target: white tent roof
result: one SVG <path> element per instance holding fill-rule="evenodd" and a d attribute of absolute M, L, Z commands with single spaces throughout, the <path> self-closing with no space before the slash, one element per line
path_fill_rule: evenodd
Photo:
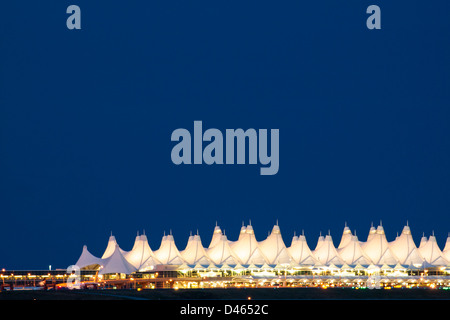
<path fill-rule="evenodd" d="M 114 236 L 111 234 L 108 241 L 107 247 L 104 252 L 102 256 L 102 260 L 103 259 L 110 257 L 113 253 L 117 244 L 117 242 Z"/>
<path fill-rule="evenodd" d="M 370 241 L 375 234 L 376 234 L 377 230 L 373 225 L 374 224 L 371 224 L 371 228 L 370 228 L 368 236 L 366 242 Z"/>
<path fill-rule="evenodd" d="M 244 237 L 245 237 L 246 232 L 246 228 L 243 222 L 241 229 L 240 228 L 240 232 L 238 238 L 236 241 L 228 240 L 228 244 L 229 243 L 231 247 L 240 240 Z"/>
<path fill-rule="evenodd" d="M 100 258 L 96 257 L 89 252 L 86 245 L 84 245 L 83 248 L 82 253 L 75 265 L 76 265 L 80 268 L 87 268 L 91 267 L 95 268 L 103 264 L 103 260 Z"/>
<path fill-rule="evenodd" d="M 109 257 L 114 253 L 115 249 L 118 244 L 115 237 L 111 234 L 108 241 L 107 247 L 104 252 L 102 256 L 102 259 L 105 259 Z M 119 247 L 119 250 L 123 253 L 125 252 Z"/>
<path fill-rule="evenodd" d="M 418 266 L 422 265 L 424 260 L 414 242 L 409 225 L 407 224 L 403 229 L 401 235 L 397 237 L 397 239 L 389 244 L 392 251 L 397 258 L 399 263 L 403 265 L 414 265 Z"/>
<path fill-rule="evenodd" d="M 434 234 L 429 237 L 429 238 L 427 242 L 422 245 L 419 249 L 419 251 L 422 256 L 428 264 L 435 266 L 447 266 L 449 263 L 445 258 L 436 241 Z"/>
<path fill-rule="evenodd" d="M 347 265 L 354 266 L 371 264 L 390 268 L 398 264 L 410 268 L 422 268 L 430 266 L 448 266 L 450 261 L 450 233 L 443 251 L 438 247 L 434 234 L 428 239 L 423 235 L 419 249 L 415 246 L 409 226 L 405 226 L 401 234 L 392 242 L 388 243 L 384 230 L 381 225 L 376 229 L 372 227 L 367 242 L 360 242 L 356 236 L 352 234 L 346 224 L 337 250 L 329 233 L 326 237 L 319 236 L 315 250 L 311 251 L 306 241 L 304 234 L 298 237 L 294 235 L 290 248 L 286 247 L 277 222 L 265 240 L 257 242 L 252 225 L 242 227 L 237 241 L 229 241 L 216 224 L 210 245 L 207 250 L 203 247 L 200 235 L 191 236 L 185 249 L 181 252 L 176 247 L 172 234 L 163 236 L 160 247 L 157 251 L 153 252 L 145 235 L 137 236 L 132 249 L 128 252 L 121 250 L 113 234 L 109 238 L 107 247 L 101 259 L 92 255 L 85 246 L 76 264 L 81 268 L 89 268 L 94 269 L 100 266 L 104 266 L 102 273 L 129 273 L 138 270 L 142 271 L 151 270 L 160 265 L 186 265 L 199 267 L 214 266 L 246 266 L 253 265 L 258 268 L 262 265 L 284 267 L 288 264 L 292 267 L 312 266 L 316 268 Z"/>
<path fill-rule="evenodd" d="M 140 266 L 139 271 L 146 271 L 155 269 L 157 265 L 161 265 L 162 264 L 156 257 L 154 253 Z"/>
<path fill-rule="evenodd" d="M 314 251 L 317 251 L 321 246 L 322 244 L 323 246 L 324 240 L 325 238 L 323 237 L 321 233 L 319 234 L 321 235 L 319 235 L 317 243 L 315 248 Z"/>
<path fill-rule="evenodd" d="M 370 265 L 371 261 L 369 257 L 365 254 L 362 248 L 357 236 L 353 234 L 350 239 L 345 246 L 337 249 L 338 252 L 341 258 L 346 264 L 351 265 Z"/>
<path fill-rule="evenodd" d="M 290 264 L 293 259 L 290 256 L 288 251 L 282 238 L 280 229 L 277 223 L 273 228 L 271 233 L 265 240 L 258 243 L 260 249 L 266 259 L 268 264 L 278 264 L 282 265 L 286 264 Z"/>
<path fill-rule="evenodd" d="M 127 252 L 123 252 L 124 257 L 137 269 L 141 269 L 141 267 L 149 258 L 156 259 L 153 252 L 149 246 L 147 238 L 145 234 L 138 236 L 137 234 L 134 245 L 131 251 Z"/>
<path fill-rule="evenodd" d="M 181 253 L 183 260 L 189 265 L 194 265 L 199 264 L 205 266 L 211 265 L 211 260 L 207 256 L 206 252 L 202 244 L 200 236 L 198 235 L 190 236 L 186 248 Z"/>
<path fill-rule="evenodd" d="M 258 243 L 255 237 L 254 231 L 252 226 L 248 225 L 243 233 L 243 228 L 241 228 L 241 232 L 237 241 L 231 244 L 231 247 L 233 251 L 235 256 L 239 258 L 241 264 L 246 265 L 253 264 L 258 265 L 262 265 L 267 262 L 267 259 L 265 258 L 258 245 Z"/>
<path fill-rule="evenodd" d="M 126 260 L 117 244 L 114 251 L 111 256 L 105 259 L 104 263 L 103 268 L 100 269 L 99 274 L 118 273 L 131 274 L 137 270 L 133 265 Z"/>
<path fill-rule="evenodd" d="M 419 248 L 423 247 L 427 242 L 428 241 L 427 237 L 423 234 L 423 236 L 421 238 L 420 245 L 419 243 Z"/>
<path fill-rule="evenodd" d="M 217 265 L 236 265 L 239 263 L 239 259 L 235 256 L 232 250 L 228 241 L 227 236 L 222 234 L 220 239 L 216 242 L 214 246 L 207 249 L 206 252 L 209 259 L 213 261 Z"/>
<path fill-rule="evenodd" d="M 223 234 L 221 228 L 216 224 L 211 241 L 208 247 L 209 248 L 215 247 L 216 243 L 220 242 Z"/>
<path fill-rule="evenodd" d="M 445 246 L 443 250 L 443 254 L 446 260 L 450 262 L 450 233 L 449 236 L 447 238 Z"/>
<path fill-rule="evenodd" d="M 164 235 L 161 242 L 160 248 L 156 251 L 154 253 L 156 257 L 162 264 L 167 265 L 181 265 L 185 263 L 180 253 L 175 244 L 175 242 L 172 234 Z"/>
<path fill-rule="evenodd" d="M 373 264 L 378 265 L 397 265 L 398 261 L 397 257 L 393 253 L 390 248 L 387 240 L 385 234 L 384 229 L 380 224 L 374 233 L 369 236 L 370 240 L 363 244 L 362 249 L 363 247 L 364 252 L 371 260 Z"/>
<path fill-rule="evenodd" d="M 340 243 L 337 249 L 345 247 L 352 239 L 352 234 L 350 229 L 345 222 L 345 225 L 341 239 Z"/>
<path fill-rule="evenodd" d="M 287 249 L 295 263 L 299 264 L 300 266 L 305 265 L 310 266 L 318 264 L 318 261 L 314 257 L 307 243 L 305 236 L 303 234 L 298 237 L 294 236 L 292 240 L 291 246 Z"/>
<path fill-rule="evenodd" d="M 332 264 L 337 265 L 343 265 L 344 263 L 340 257 L 333 243 L 332 237 L 329 233 L 321 242 L 321 244 L 318 244 L 318 248 L 314 250 L 313 255 L 321 264 L 328 265 Z M 320 239 L 318 242 L 319 243 Z"/>

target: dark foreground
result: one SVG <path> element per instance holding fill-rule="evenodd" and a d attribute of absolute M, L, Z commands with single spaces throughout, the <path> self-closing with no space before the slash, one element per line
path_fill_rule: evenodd
<path fill-rule="evenodd" d="M 0 300 L 248 300 L 335 300 L 450 300 L 450 290 L 426 289 L 397 289 L 385 290 L 369 289 L 361 290 L 337 288 L 330 288 L 326 289 L 316 288 L 249 288 L 243 289 L 230 288 L 226 289 L 184 289 L 175 290 L 171 289 L 137 290 L 62 290 L 55 291 L 31 290 L 4 291 L 0 293 Z"/>
<path fill-rule="evenodd" d="M 0 308 L 14 310 L 23 317 L 36 317 L 42 314 L 63 317 L 70 315 L 87 318 L 117 318 L 130 312 L 147 317 L 162 315 L 167 319 L 249 319 L 261 318 L 278 320 L 311 313 L 318 316 L 327 317 L 345 314 L 365 317 L 369 314 L 388 315 L 393 318 L 415 318 L 423 311 L 441 312 L 449 307 L 450 290 L 412 289 L 371 290 L 367 289 L 363 290 L 335 288 L 264 288 L 230 289 L 196 289 L 180 290 L 166 289 L 144 290 L 104 290 L 24 291 L 0 292 Z"/>

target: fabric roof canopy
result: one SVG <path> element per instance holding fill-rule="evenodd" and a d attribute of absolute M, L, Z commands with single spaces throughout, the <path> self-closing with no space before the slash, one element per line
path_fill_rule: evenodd
<path fill-rule="evenodd" d="M 318 264 L 318 261 L 314 257 L 306 241 L 306 237 L 303 234 L 298 237 L 294 236 L 292 240 L 291 245 L 288 249 L 290 255 L 295 262 L 296 263 L 301 266 L 312 266 Z"/>
<path fill-rule="evenodd" d="M 187 264 L 191 265 L 195 264 L 206 265 L 210 265 L 212 262 L 208 257 L 204 248 L 202 244 L 200 236 L 198 235 L 190 236 L 186 248 L 181 253 L 182 258 Z"/>
<path fill-rule="evenodd" d="M 86 245 L 85 246 L 84 244 L 82 253 L 75 265 L 76 265 L 80 268 L 83 268 L 90 269 L 90 267 L 95 268 L 102 265 L 104 260 L 100 258 L 96 257 L 89 252 Z"/>
<path fill-rule="evenodd" d="M 370 265 L 371 261 L 369 257 L 365 254 L 358 239 L 357 235 L 352 235 L 350 239 L 344 247 L 337 249 L 339 255 L 344 262 L 349 265 Z"/>
<path fill-rule="evenodd" d="M 369 236 L 370 240 L 363 244 L 362 249 L 363 247 L 364 252 L 371 260 L 373 264 L 378 265 L 396 265 L 398 262 L 398 260 L 392 252 L 390 248 L 384 232 L 384 229 L 380 224 L 377 228 L 375 233 L 373 233 Z"/>
<path fill-rule="evenodd" d="M 207 249 L 207 254 L 212 261 L 217 265 L 236 265 L 239 263 L 239 259 L 235 255 L 232 250 L 228 241 L 227 236 L 222 234 L 220 240 L 216 241 L 214 246 Z"/>
<path fill-rule="evenodd" d="M 137 269 L 141 269 L 141 267 L 149 258 L 156 259 L 153 252 L 149 246 L 147 238 L 145 234 L 138 236 L 137 234 L 134 245 L 131 251 L 127 252 L 123 252 L 124 257 Z"/>
<path fill-rule="evenodd" d="M 318 240 L 318 248 L 314 250 L 313 254 L 316 259 L 322 264 L 327 265 L 333 264 L 342 266 L 344 263 L 340 257 L 333 243 L 332 237 L 329 233 L 323 240 Z M 319 241 L 321 242 L 319 245 Z M 319 238 L 320 239 L 321 235 Z"/>
<path fill-rule="evenodd" d="M 118 244 L 115 237 L 111 234 L 108 241 L 107 247 L 104 252 L 102 256 L 102 260 L 103 259 L 110 257 L 114 252 L 116 248 L 116 244 L 117 246 Z M 119 249 L 120 251 L 120 246 Z"/>
<path fill-rule="evenodd" d="M 418 248 L 420 253 L 427 263 L 433 266 L 447 266 L 449 263 L 445 258 L 442 252 L 437 244 L 434 234 L 428 238 L 428 241 Z"/>
<path fill-rule="evenodd" d="M 409 225 L 406 225 L 403 230 L 400 236 L 394 241 L 390 243 L 390 247 L 395 256 L 398 258 L 398 262 L 403 265 L 413 265 L 418 266 L 422 265 L 424 260 L 414 242 L 410 229 Z"/>
<path fill-rule="evenodd" d="M 361 242 L 356 235 L 352 235 L 346 224 L 337 250 L 334 244 L 331 235 L 319 236 L 316 247 L 313 251 L 309 248 L 304 234 L 298 237 L 294 235 L 290 247 L 286 247 L 279 227 L 277 222 L 265 240 L 257 242 L 252 225 L 242 226 L 238 239 L 230 242 L 220 228 L 216 225 L 208 248 L 203 247 L 200 235 L 190 236 L 186 247 L 182 252 L 178 251 L 171 233 L 163 236 L 159 249 L 153 253 L 145 234 L 136 236 L 133 248 L 129 251 L 122 250 L 117 243 L 116 238 L 111 234 L 108 240 L 108 245 L 101 258 L 96 257 L 88 251 L 87 246 L 83 246 L 82 252 L 76 264 L 79 268 L 94 269 L 103 266 L 100 274 L 111 273 L 123 273 L 152 270 L 159 265 L 184 265 L 199 268 L 216 268 L 231 267 L 237 270 L 251 266 L 259 268 L 264 265 L 273 268 L 300 267 L 327 268 L 346 265 L 362 267 L 372 265 L 368 270 L 378 267 L 391 268 L 395 266 L 406 266 L 410 268 L 448 266 L 450 258 L 450 234 L 443 251 L 438 247 L 434 234 L 428 238 L 422 237 L 419 248 L 415 244 L 408 224 L 404 227 L 401 234 L 393 242 L 388 242 L 383 228 L 380 224 L 376 230 L 372 225 L 369 233 L 367 242 Z"/>
<path fill-rule="evenodd" d="M 264 256 L 259 247 L 252 227 L 253 226 L 249 225 L 245 228 L 245 232 L 241 227 L 241 232 L 237 241 L 231 244 L 231 247 L 234 253 L 239 259 L 241 264 L 246 265 L 253 264 L 258 265 L 262 265 L 268 261 Z"/>
<path fill-rule="evenodd" d="M 185 262 L 175 244 L 174 237 L 173 239 L 172 233 L 168 235 L 164 235 L 162 239 L 160 247 L 155 253 L 156 258 L 163 264 L 168 265 L 181 265 Z"/>
<path fill-rule="evenodd" d="M 279 264 L 281 265 L 290 264 L 293 259 L 290 256 L 288 251 L 282 238 L 280 229 L 278 224 L 273 227 L 272 231 L 266 240 L 259 242 L 258 244 L 268 264 Z"/>
<path fill-rule="evenodd" d="M 350 229 L 345 222 L 345 225 L 341 239 L 340 243 L 338 247 L 338 249 L 345 247 L 352 239 L 352 234 Z"/>
<path fill-rule="evenodd" d="M 100 269 L 99 274 L 118 273 L 130 274 L 138 270 L 130 263 L 126 259 L 123 255 L 118 245 L 116 245 L 115 249 L 111 256 L 105 259 L 104 263 L 103 268 Z"/>
<path fill-rule="evenodd" d="M 219 242 L 220 242 L 223 234 L 221 228 L 216 224 L 211 241 L 208 247 L 208 248 L 212 248 L 213 247 Z"/>
<path fill-rule="evenodd" d="M 443 250 L 443 254 L 446 260 L 450 262 L 450 234 L 447 238 L 445 246 Z"/>

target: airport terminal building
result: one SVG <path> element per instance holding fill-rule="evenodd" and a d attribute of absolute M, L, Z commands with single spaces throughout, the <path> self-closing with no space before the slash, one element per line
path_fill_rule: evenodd
<path fill-rule="evenodd" d="M 114 236 L 110 236 L 106 249 L 101 257 L 93 256 L 84 245 L 81 255 L 75 265 L 83 272 L 95 272 L 95 278 L 119 284 L 131 278 L 134 285 L 145 288 L 166 287 L 184 288 L 246 286 L 256 287 L 279 286 L 336 286 L 369 287 L 375 285 L 385 287 L 437 287 L 447 289 L 450 285 L 450 236 L 443 250 L 439 248 L 434 234 L 427 238 L 423 236 L 418 247 L 414 243 L 409 225 L 404 226 L 402 233 L 394 240 L 389 242 L 386 237 L 383 226 L 371 227 L 366 241 L 362 241 L 345 226 L 338 246 L 336 248 L 330 234 L 324 236 L 320 235 L 314 248 L 310 248 L 304 235 L 294 236 L 289 246 L 284 243 L 278 222 L 264 241 L 257 241 L 252 225 L 242 226 L 238 239 L 230 241 L 217 224 L 208 247 L 204 247 L 199 234 L 190 236 L 186 246 L 182 251 L 177 248 L 172 234 L 164 235 L 159 248 L 154 251 L 150 247 L 145 234 L 136 236 L 133 248 L 128 252 L 121 249 Z"/>

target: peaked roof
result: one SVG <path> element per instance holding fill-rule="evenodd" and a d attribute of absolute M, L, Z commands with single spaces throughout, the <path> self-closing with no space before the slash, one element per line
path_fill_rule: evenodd
<path fill-rule="evenodd" d="M 377 230 L 373 225 L 372 223 L 368 234 L 368 236 L 366 242 L 370 241 L 375 234 L 376 234 Z"/>
<path fill-rule="evenodd" d="M 253 264 L 257 265 L 261 265 L 267 262 L 267 261 L 260 249 L 254 233 L 252 225 L 248 225 L 245 229 L 241 228 L 241 232 L 237 241 L 231 244 L 231 247 L 233 251 L 235 256 L 239 258 L 241 264 L 246 265 Z"/>
<path fill-rule="evenodd" d="M 202 244 L 200 236 L 198 235 L 190 236 L 186 248 L 181 253 L 183 260 L 189 265 L 195 265 L 199 264 L 202 265 L 207 266 L 211 264 L 211 260 L 207 256 L 206 252 Z"/>
<path fill-rule="evenodd" d="M 389 244 L 392 251 L 397 258 L 399 263 L 403 265 L 414 265 L 418 266 L 422 265 L 424 260 L 414 242 L 409 225 L 405 225 L 403 229 L 401 235 L 397 237 L 395 241 L 394 241 Z"/>
<path fill-rule="evenodd" d="M 271 233 L 265 240 L 258 243 L 260 249 L 266 259 L 268 264 L 279 264 L 283 265 L 286 264 L 290 264 L 293 259 L 290 256 L 288 251 L 282 238 L 280 229 L 277 223 L 273 228 Z"/>
<path fill-rule="evenodd" d="M 351 265 L 370 265 L 371 261 L 369 257 L 365 254 L 362 248 L 357 236 L 356 235 L 352 235 L 349 241 L 347 241 L 346 245 L 342 247 L 337 249 L 338 252 L 341 258 L 346 264 Z"/>
<path fill-rule="evenodd" d="M 324 240 L 325 238 L 323 237 L 321 233 L 319 234 L 321 235 L 319 235 L 317 243 L 315 248 L 314 251 L 318 250 L 321 246 L 322 244 L 323 246 Z"/>
<path fill-rule="evenodd" d="M 371 233 L 370 240 L 363 244 L 362 248 L 363 248 L 365 254 L 369 257 L 373 264 L 378 265 L 397 265 L 398 261 L 397 257 L 393 253 L 390 248 L 387 240 L 385 234 L 384 229 L 380 224 L 377 228 L 375 233 Z"/>
<path fill-rule="evenodd" d="M 221 235 L 221 238 L 216 242 L 214 246 L 207 249 L 206 251 L 207 255 L 215 264 L 220 265 L 236 265 L 239 263 L 239 259 L 235 256 L 231 248 L 226 235 Z"/>
<path fill-rule="evenodd" d="M 222 231 L 220 227 L 216 224 L 211 241 L 208 247 L 209 248 L 211 248 L 215 246 L 221 239 L 222 235 Z"/>
<path fill-rule="evenodd" d="M 447 238 L 445 246 L 443 250 L 443 254 L 446 259 L 446 260 L 450 262 L 450 233 L 449 236 Z"/>
<path fill-rule="evenodd" d="M 352 239 L 352 234 L 350 228 L 349 228 L 346 223 L 345 225 L 341 239 L 340 243 L 338 247 L 338 248 L 342 248 L 346 246 Z"/>
<path fill-rule="evenodd" d="M 103 264 L 103 260 L 100 258 L 96 257 L 89 252 L 86 245 L 84 245 L 83 248 L 82 253 L 75 265 L 76 265 L 80 268 L 88 268 L 86 269 L 93 268 L 95 269 L 99 266 Z"/>
<path fill-rule="evenodd" d="M 318 264 L 318 261 L 314 257 L 307 243 L 305 236 L 303 234 L 298 237 L 294 236 L 292 240 L 291 245 L 288 249 L 290 255 L 294 261 L 301 266 L 306 265 L 310 266 Z"/>
<path fill-rule="evenodd" d="M 127 252 L 123 252 L 124 257 L 137 269 L 141 269 L 141 266 L 150 258 L 157 260 L 155 256 L 148 243 L 147 237 L 145 234 L 138 236 L 137 234 L 134 245 L 131 251 Z"/>
<path fill-rule="evenodd" d="M 321 242 L 319 246 L 320 236 L 318 243 L 318 248 L 315 249 L 313 253 L 314 256 L 321 264 L 328 265 L 332 264 L 337 265 L 343 265 L 344 263 L 340 257 L 333 243 L 332 237 L 329 233 Z"/>
<path fill-rule="evenodd" d="M 180 253 L 175 244 L 174 237 L 173 239 L 172 233 L 168 235 L 164 235 L 161 242 L 160 248 L 156 251 L 154 253 L 156 257 L 162 264 L 171 265 L 183 265 L 184 261 Z"/>
<path fill-rule="evenodd" d="M 103 268 L 100 269 L 99 274 L 118 273 L 130 274 L 138 270 L 130 263 L 129 263 L 123 255 L 118 245 L 116 245 L 114 251 L 111 256 L 105 259 L 104 263 Z"/>
<path fill-rule="evenodd" d="M 105 259 L 109 257 L 114 253 L 117 243 L 115 237 L 111 234 L 108 241 L 107 247 L 104 252 L 102 256 L 102 259 Z"/>
<path fill-rule="evenodd" d="M 419 248 L 423 247 L 427 242 L 428 241 L 427 237 L 423 234 L 423 236 L 421 238 L 420 245 L 419 243 Z"/>
<path fill-rule="evenodd" d="M 434 234 L 429 237 L 428 241 L 418 248 L 420 253 L 427 263 L 433 266 L 445 266 L 449 264 L 449 263 L 445 258 L 436 241 Z"/>

